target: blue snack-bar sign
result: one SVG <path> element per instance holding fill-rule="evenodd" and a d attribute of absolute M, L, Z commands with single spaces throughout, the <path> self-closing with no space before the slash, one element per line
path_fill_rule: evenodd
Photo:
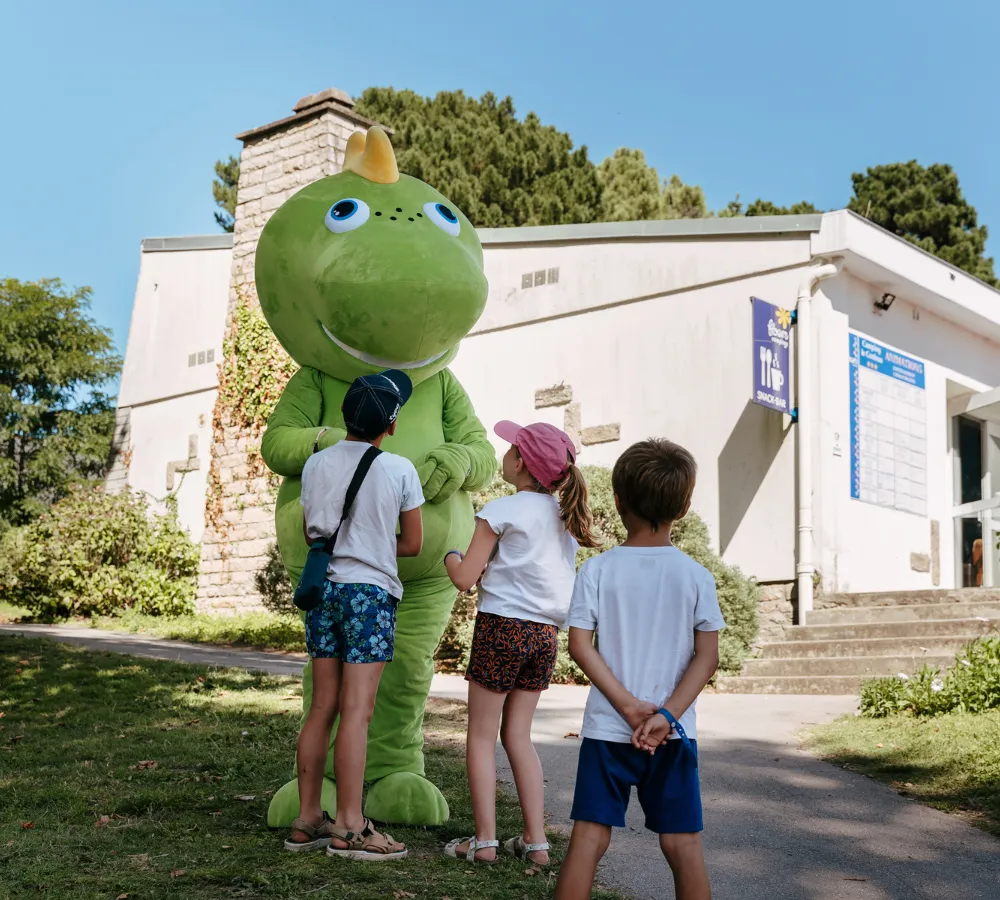
<path fill-rule="evenodd" d="M 783 413 L 790 413 L 789 353 L 791 311 L 752 297 L 753 343 L 753 387 L 752 402 Z"/>

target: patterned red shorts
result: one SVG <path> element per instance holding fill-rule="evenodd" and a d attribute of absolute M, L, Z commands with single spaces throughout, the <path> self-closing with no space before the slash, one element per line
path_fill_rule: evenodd
<path fill-rule="evenodd" d="M 558 629 L 551 625 L 479 612 L 476 616 L 469 668 L 465 678 L 493 692 L 505 694 L 515 689 L 532 692 L 547 690 L 555 668 L 558 650 Z"/>

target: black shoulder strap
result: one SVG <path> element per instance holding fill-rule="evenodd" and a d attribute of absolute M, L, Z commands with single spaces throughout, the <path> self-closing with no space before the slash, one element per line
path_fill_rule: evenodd
<path fill-rule="evenodd" d="M 349 514 L 360 488 L 376 458 L 383 452 L 375 446 L 370 446 L 364 454 L 355 471 L 346 493 L 341 520 L 336 531 L 325 542 L 324 549 L 326 553 L 332 553 L 339 531 Z"/>

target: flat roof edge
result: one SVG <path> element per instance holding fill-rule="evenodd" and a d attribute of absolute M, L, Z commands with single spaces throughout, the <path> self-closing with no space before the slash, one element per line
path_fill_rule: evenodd
<path fill-rule="evenodd" d="M 587 241 L 614 239 L 618 240 L 639 239 L 744 236 L 787 234 L 807 235 L 820 231 L 823 214 L 739 217 L 592 223 L 581 224 L 477 229 L 483 245 Z"/>
<path fill-rule="evenodd" d="M 1000 288 L 991 285 L 974 275 L 918 245 L 872 221 L 850 209 L 841 210 L 850 218 L 875 229 L 927 258 L 949 269 L 956 277 L 961 276 L 992 291 L 1000 293 Z"/>
<path fill-rule="evenodd" d="M 233 235 L 229 233 L 222 234 L 150 238 L 141 240 L 141 252 L 160 252 L 206 250 L 220 250 L 233 249 Z"/>
<path fill-rule="evenodd" d="M 476 229 L 484 245 L 585 241 L 616 239 L 622 240 L 640 238 L 701 237 L 797 233 L 808 234 L 820 231 L 822 213 L 798 216 L 773 216 L 642 221 Z M 189 250 L 232 249 L 233 234 L 225 234 L 148 238 L 141 241 L 142 252 L 160 252 Z"/>

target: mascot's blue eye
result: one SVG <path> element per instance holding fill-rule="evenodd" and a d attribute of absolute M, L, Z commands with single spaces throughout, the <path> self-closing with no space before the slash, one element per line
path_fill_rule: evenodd
<path fill-rule="evenodd" d="M 358 228 L 368 220 L 370 213 L 368 205 L 363 201 L 353 198 L 345 198 L 332 205 L 325 216 L 324 224 L 332 233 L 344 233 Z"/>
<path fill-rule="evenodd" d="M 423 205 L 423 210 L 428 219 L 448 234 L 454 237 L 459 235 L 461 226 L 457 214 L 446 205 L 436 202 L 430 202 Z"/>

